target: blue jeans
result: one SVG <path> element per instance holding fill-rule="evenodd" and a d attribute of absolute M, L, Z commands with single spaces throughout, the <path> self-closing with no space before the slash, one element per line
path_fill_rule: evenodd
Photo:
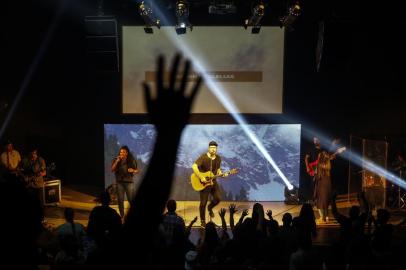
<path fill-rule="evenodd" d="M 135 184 L 132 182 L 116 182 L 117 186 L 117 198 L 120 215 L 122 217 L 124 217 L 124 197 L 125 193 L 127 195 L 127 199 L 131 205 L 133 198 L 134 200 L 135 188 Z"/>

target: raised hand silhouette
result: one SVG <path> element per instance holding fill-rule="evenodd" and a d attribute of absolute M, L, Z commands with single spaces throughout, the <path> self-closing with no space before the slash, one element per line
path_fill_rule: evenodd
<path fill-rule="evenodd" d="M 239 211 L 236 209 L 236 205 L 235 204 L 231 204 L 230 203 L 229 208 L 230 215 L 233 215 Z"/>
<path fill-rule="evenodd" d="M 153 153 L 147 170 L 129 210 L 123 228 L 123 232 L 117 244 L 118 248 L 114 250 L 116 258 L 115 268 L 120 267 L 117 263 L 125 265 L 130 264 L 137 258 L 144 262 L 151 255 L 147 253 L 152 250 L 152 239 L 156 239 L 162 213 L 169 196 L 172 184 L 177 152 L 182 131 L 188 122 L 192 105 L 202 81 L 199 75 L 189 94 L 186 90 L 186 83 L 188 79 L 191 66 L 190 62 L 186 60 L 179 86 L 176 84 L 181 57 L 178 53 L 174 59 L 170 73 L 168 85 L 164 85 L 164 59 L 161 55 L 158 60 L 156 83 L 156 93 L 154 97 L 150 86 L 144 83 L 145 103 L 151 121 L 156 127 L 157 135 Z M 155 263 L 150 261 L 145 263 L 150 266 Z M 141 251 L 134 254 L 135 250 Z"/>
<path fill-rule="evenodd" d="M 163 56 L 159 56 L 158 61 L 156 84 L 156 97 L 152 98 L 152 92 L 150 86 L 146 83 L 143 84 L 144 88 L 145 100 L 146 108 L 150 117 L 158 132 L 159 133 L 172 133 L 181 132 L 188 121 L 190 115 L 190 111 L 194 100 L 202 81 L 202 77 L 198 76 L 196 81 L 192 88 L 191 93 L 187 95 L 186 87 L 189 76 L 191 64 L 189 60 L 185 61 L 183 72 L 181 79 L 180 85 L 176 87 L 177 76 L 181 57 L 178 53 L 174 58 L 169 78 L 169 83 L 166 87 L 164 84 L 165 74 L 164 62 L 165 63 Z"/>

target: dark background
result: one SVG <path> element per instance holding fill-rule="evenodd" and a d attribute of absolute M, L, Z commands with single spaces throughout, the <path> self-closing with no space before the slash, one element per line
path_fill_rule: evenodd
<path fill-rule="evenodd" d="M 98 1 L 27 0 L 17 1 L 5 0 L 1 20 L 1 51 L 0 119 L 3 123 L 41 45 L 60 5 L 66 2 L 66 7 L 38 65 L 23 95 L 2 139 L 11 139 L 19 151 L 25 154 L 27 149 L 33 145 L 39 146 L 40 154 L 49 162 L 56 161 L 58 175 L 64 184 L 103 185 L 103 123 L 132 123 L 149 122 L 145 116 L 121 115 L 121 76 L 119 72 L 98 71 L 88 64 L 84 16 L 96 15 Z M 405 97 L 405 44 L 403 36 L 405 25 L 402 4 L 396 3 L 373 5 L 365 1 L 329 1 L 315 0 L 302 3 L 303 12 L 294 26 L 294 31 L 286 31 L 286 49 L 284 99 L 284 113 L 280 115 L 250 115 L 249 120 L 254 123 L 282 123 L 297 122 L 303 124 L 303 128 L 315 128 L 332 137 L 340 137 L 344 143 L 348 143 L 350 134 L 364 138 L 388 140 L 390 146 L 389 160 L 398 149 L 405 150 L 406 132 L 405 127 L 406 111 L 404 107 Z M 249 13 L 250 1 L 237 1 L 238 14 L 222 16 L 209 15 L 207 11 L 209 1 L 190 1 L 190 21 L 195 25 L 241 25 Z M 104 0 L 104 11 L 105 15 L 115 15 L 119 25 L 143 25 L 135 1 L 123 0 Z M 262 25 L 278 25 L 278 17 L 286 13 L 287 1 L 275 0 L 267 5 Z M 320 70 L 316 71 L 316 47 L 318 35 L 318 25 L 321 20 L 325 23 L 324 49 Z M 347 191 L 347 161 L 337 160 L 338 176 L 335 184 L 340 194 Z M 232 117 L 225 115 L 197 115 L 192 118 L 193 123 L 232 123 Z M 155 1 L 169 13 L 173 14 L 170 1 Z M 308 146 L 307 136 L 303 136 L 303 150 Z"/>

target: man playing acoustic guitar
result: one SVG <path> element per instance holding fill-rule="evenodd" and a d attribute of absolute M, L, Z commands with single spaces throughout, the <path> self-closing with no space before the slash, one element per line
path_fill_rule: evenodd
<path fill-rule="evenodd" d="M 226 177 L 230 174 L 229 172 L 223 173 L 221 171 L 221 157 L 217 153 L 217 144 L 215 141 L 211 141 L 209 144 L 208 152 L 200 156 L 195 162 L 192 167 L 194 174 L 199 178 L 196 180 L 200 180 L 200 183 L 196 183 L 204 185 L 200 191 L 200 203 L 199 207 L 201 223 L 201 226 L 205 226 L 205 212 L 208 198 L 211 193 L 212 198 L 208 207 L 209 214 L 212 219 L 214 216 L 213 208 L 220 203 L 220 196 L 221 196 L 219 187 L 215 177 L 206 177 L 207 173 L 214 176 L 219 176 Z M 193 178 L 192 180 L 192 186 L 193 184 Z M 195 190 L 200 190 L 195 188 L 194 185 Z"/>

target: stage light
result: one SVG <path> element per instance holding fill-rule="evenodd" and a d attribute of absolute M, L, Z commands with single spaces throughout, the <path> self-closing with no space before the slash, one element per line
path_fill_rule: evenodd
<path fill-rule="evenodd" d="M 143 0 L 139 5 L 139 13 L 140 15 L 143 19 L 145 23 L 145 25 L 144 29 L 145 33 L 153 33 L 153 31 L 152 26 L 156 26 L 159 30 L 160 28 L 160 20 L 156 19 L 153 13 L 152 8 L 145 4 Z"/>
<path fill-rule="evenodd" d="M 208 11 L 209 14 L 221 15 L 230 14 L 235 14 L 237 11 L 237 9 L 235 5 L 233 0 L 212 0 L 209 6 Z"/>
<path fill-rule="evenodd" d="M 300 15 L 301 13 L 301 7 L 298 1 L 297 1 L 292 5 L 290 6 L 288 10 L 288 14 L 280 19 L 280 26 L 281 28 L 284 27 L 289 30 L 293 30 L 292 26 L 293 24 Z"/>
<path fill-rule="evenodd" d="M 256 4 L 252 10 L 252 14 L 250 18 L 245 20 L 244 23 L 244 27 L 246 30 L 248 26 L 252 26 L 252 33 L 255 34 L 259 33 L 260 31 L 260 26 L 261 28 L 260 22 L 265 13 L 265 4 L 262 1 L 257 4 L 257 6 Z"/>
<path fill-rule="evenodd" d="M 287 186 L 285 186 L 284 193 L 285 200 L 285 204 L 291 205 L 295 205 L 299 204 L 299 195 L 298 188 L 294 186 L 293 188 L 289 190 Z"/>
<path fill-rule="evenodd" d="M 193 28 L 193 27 L 189 21 L 189 8 L 188 3 L 184 0 L 178 0 L 176 3 L 175 12 L 177 23 L 175 27 L 175 30 L 178 35 L 187 33 L 186 32 L 188 26 L 192 32 Z"/>

